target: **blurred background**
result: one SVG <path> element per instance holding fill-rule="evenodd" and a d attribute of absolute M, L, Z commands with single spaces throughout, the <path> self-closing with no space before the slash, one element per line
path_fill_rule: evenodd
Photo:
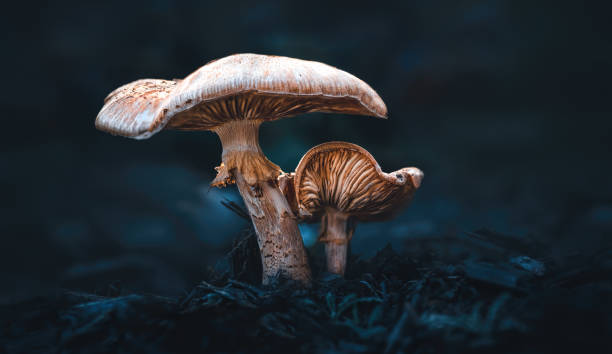
<path fill-rule="evenodd" d="M 179 295 L 202 279 L 211 267 L 223 268 L 227 251 L 248 224 L 219 203 L 226 198 L 241 203 L 235 188 L 209 189 L 222 150 L 215 134 L 166 131 L 140 142 L 96 131 L 93 123 L 106 95 L 120 85 L 141 78 L 181 78 L 213 59 L 240 52 L 281 55 L 324 62 L 356 75 L 376 89 L 389 108 L 389 119 L 311 113 L 263 125 L 260 142 L 269 159 L 291 172 L 304 152 L 314 145 L 335 139 L 357 143 L 373 153 L 385 172 L 414 165 L 425 171 L 425 179 L 411 206 L 390 222 L 357 225 L 352 252 L 366 258 L 389 241 L 397 250 L 408 249 L 418 240 L 458 234 L 484 227 L 518 237 L 538 238 L 553 255 L 595 250 L 609 244 L 612 222 L 610 81 L 612 77 L 609 11 L 586 3 L 565 1 L 543 2 L 501 0 L 368 2 L 286 1 L 220 2 L 158 0 L 154 1 L 107 1 L 96 6 L 79 1 L 49 4 L 15 3 L 1 23 L 3 40 L 2 137 L 0 185 L 1 195 L 0 304 L 49 293 L 61 288 L 101 291 L 110 284 L 135 291 Z M 308 245 L 316 235 L 316 225 L 302 229 Z"/>

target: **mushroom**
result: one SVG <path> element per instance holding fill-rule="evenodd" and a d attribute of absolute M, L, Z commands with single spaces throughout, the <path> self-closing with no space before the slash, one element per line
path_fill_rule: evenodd
<path fill-rule="evenodd" d="M 301 219 L 307 221 L 322 221 L 319 241 L 325 243 L 325 247 L 328 271 L 340 275 L 345 273 L 348 245 L 352 237 L 356 221 L 373 221 L 386 219 L 392 216 L 411 200 L 416 189 L 420 187 L 423 176 L 422 171 L 414 167 L 403 168 L 391 173 L 384 173 L 370 153 L 358 145 L 345 142 L 328 142 L 316 146 L 308 151 L 301 159 L 294 174 L 284 174 L 279 180 L 285 192 L 295 196 L 286 198 L 293 203 L 293 208 Z M 292 178 L 293 186 L 289 182 Z"/>
<path fill-rule="evenodd" d="M 218 174 L 211 184 L 220 188 L 235 182 L 249 212 L 257 234 L 262 259 L 263 271 L 262 284 L 267 285 L 278 279 L 287 279 L 309 284 L 311 276 L 309 265 L 296 219 L 278 187 L 276 179 L 283 171 L 265 157 L 259 145 L 259 126 L 264 122 L 314 111 L 363 115 L 385 118 L 387 111 L 384 103 L 374 90 L 363 81 L 348 73 L 322 63 L 284 57 L 249 54 L 237 54 L 210 62 L 181 80 L 163 80 L 147 79 L 135 81 L 117 89 L 108 96 L 96 120 L 96 128 L 110 133 L 137 139 L 146 139 L 163 129 L 213 131 L 219 136 L 223 149 L 221 166 L 217 167 Z"/>

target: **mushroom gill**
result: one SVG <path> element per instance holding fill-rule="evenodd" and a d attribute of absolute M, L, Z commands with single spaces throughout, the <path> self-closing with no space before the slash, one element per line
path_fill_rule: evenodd
<path fill-rule="evenodd" d="M 300 161 L 293 177 L 293 188 L 296 200 L 295 207 L 299 218 L 309 221 L 321 221 L 320 241 L 326 244 L 328 271 L 344 275 L 346 264 L 347 250 L 354 228 L 354 221 L 374 221 L 391 217 L 412 199 L 413 194 L 420 185 L 423 175 L 419 169 L 412 167 L 404 168 L 391 173 L 384 173 L 372 155 L 360 146 L 344 142 L 329 142 L 317 146 L 308 151 Z"/>
<path fill-rule="evenodd" d="M 278 187 L 276 178 L 283 172 L 279 167 L 267 159 L 259 144 L 259 128 L 262 123 L 307 112 L 325 112 L 366 115 L 382 118 L 386 117 L 387 111 L 385 104 L 375 91 L 363 81 L 346 72 L 322 63 L 283 57 L 252 54 L 236 54 L 210 62 L 181 80 L 172 81 L 151 79 L 139 80 L 123 86 L 110 94 L 96 119 L 96 127 L 110 133 L 137 139 L 147 139 L 163 129 L 215 131 L 221 141 L 223 150 L 217 176 L 211 184 L 221 187 L 235 182 L 248 209 L 257 234 L 263 265 L 263 284 L 269 284 L 279 279 L 287 279 L 309 284 L 311 276 L 306 254 L 295 217 Z"/>

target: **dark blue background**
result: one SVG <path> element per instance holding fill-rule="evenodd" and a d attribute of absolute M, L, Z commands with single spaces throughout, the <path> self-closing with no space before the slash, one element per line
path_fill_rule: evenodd
<path fill-rule="evenodd" d="M 406 166 L 419 166 L 427 176 L 412 205 L 391 222 L 358 225 L 352 251 L 366 256 L 389 241 L 397 248 L 410 247 L 415 239 L 454 235 L 484 226 L 520 237 L 533 236 L 543 241 L 558 258 L 582 250 L 594 250 L 609 242 L 612 225 L 610 86 L 612 58 L 609 11 L 583 2 L 488 1 L 298 2 L 264 0 L 251 2 L 155 1 L 138 2 L 108 1 L 95 6 L 82 1 L 53 4 L 23 2 L 7 9 L 2 25 L 3 51 L 1 187 L 0 303 L 8 302 L 64 287 L 95 291 L 117 281 L 130 290 L 179 295 L 203 277 L 209 267 L 223 267 L 223 255 L 247 224 L 218 203 L 225 198 L 240 201 L 234 186 L 221 191 L 208 189 L 222 150 L 214 134 L 165 131 L 146 141 L 134 141 L 95 131 L 94 120 L 106 94 L 120 85 L 141 78 L 181 78 L 212 59 L 242 52 L 282 55 L 324 62 L 355 74 L 376 89 L 389 107 L 389 120 L 326 114 L 305 115 L 263 125 L 260 142 L 268 157 L 289 172 L 309 148 L 324 141 L 346 140 L 368 148 L 386 172 Z M 305 236 L 312 237 L 317 229 L 304 229 Z"/>

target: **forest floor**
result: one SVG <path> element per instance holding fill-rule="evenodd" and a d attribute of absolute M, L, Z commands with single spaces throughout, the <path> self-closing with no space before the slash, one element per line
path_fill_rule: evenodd
<path fill-rule="evenodd" d="M 311 289 L 298 289 L 285 285 L 272 290 L 256 287 L 260 270 L 255 240 L 251 233 L 236 244 L 230 255 L 231 270 L 221 274 L 213 273 L 184 296 L 175 298 L 144 294 L 132 294 L 111 285 L 105 294 L 93 294 L 65 291 L 0 308 L 0 352 L 15 353 L 60 352 L 147 352 L 259 352 L 348 353 L 371 352 L 397 353 L 464 352 L 526 353 L 559 352 L 612 352 L 610 341 L 612 333 L 612 253 L 608 248 L 593 254 L 568 254 L 561 263 L 542 252 L 545 248 L 528 238 L 517 238 L 487 230 L 479 230 L 454 239 L 440 238 L 439 243 L 452 244 L 456 254 L 450 257 L 432 246 L 411 254 L 398 254 L 388 245 L 367 261 L 351 256 L 345 280 L 321 271 L 321 255 L 311 254 L 315 279 Z"/>

